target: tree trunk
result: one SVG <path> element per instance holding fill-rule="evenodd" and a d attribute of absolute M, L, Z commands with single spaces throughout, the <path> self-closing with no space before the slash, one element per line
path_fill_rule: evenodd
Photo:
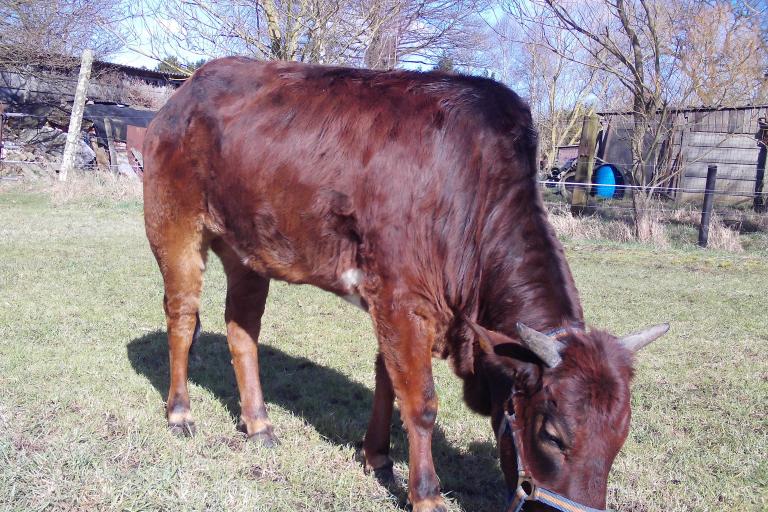
<path fill-rule="evenodd" d="M 649 189 L 633 189 L 632 197 L 633 201 L 634 233 L 637 240 L 641 242 L 651 242 L 655 245 L 666 246 L 666 241 L 665 230 L 660 218 L 661 214 L 659 205 L 649 193 Z"/>
<path fill-rule="evenodd" d="M 648 186 L 647 174 L 645 166 L 647 160 L 644 145 L 649 119 L 648 105 L 643 101 L 643 92 L 642 85 L 638 85 L 634 92 L 633 111 L 633 128 L 631 138 L 633 188 L 632 189 L 634 224 L 635 237 L 638 241 L 645 242 L 651 240 L 654 230 L 653 204 Z"/>

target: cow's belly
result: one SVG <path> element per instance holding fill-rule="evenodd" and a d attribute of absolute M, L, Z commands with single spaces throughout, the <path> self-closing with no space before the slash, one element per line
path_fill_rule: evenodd
<path fill-rule="evenodd" d="M 336 214 L 330 213 L 332 209 L 321 205 L 316 199 L 305 203 L 288 200 L 280 204 L 252 201 L 248 204 L 238 204 L 230 200 L 215 207 L 219 235 L 237 254 L 243 265 L 264 276 L 297 284 L 311 284 L 333 293 L 366 311 L 368 305 L 363 297 L 364 269 L 360 268 L 357 256 L 360 241 L 349 236 L 340 225 Z"/>

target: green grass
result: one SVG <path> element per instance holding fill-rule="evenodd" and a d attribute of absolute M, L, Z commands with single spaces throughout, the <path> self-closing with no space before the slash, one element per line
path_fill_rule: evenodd
<path fill-rule="evenodd" d="M 223 301 L 225 288 L 221 267 L 213 256 L 206 278 L 202 315 L 204 331 L 191 366 L 191 398 L 199 434 L 190 440 L 173 437 L 165 428 L 163 405 L 168 376 L 160 277 L 144 237 L 139 202 L 83 201 L 54 206 L 41 195 L 7 191 L 0 196 L 0 510 L 299 510 L 382 511 L 403 507 L 404 490 L 387 491 L 355 461 L 356 444 L 362 439 L 371 403 L 375 341 L 367 316 L 319 289 L 273 283 L 264 321 L 262 353 L 263 382 L 270 412 L 282 445 L 271 451 L 247 442 L 235 431 L 238 398 L 224 338 Z M 764 253 L 731 254 L 679 248 L 661 251 L 635 244 L 565 243 L 589 322 L 621 334 L 658 321 L 671 321 L 671 333 L 639 356 L 633 396 L 633 427 L 609 479 L 609 506 L 621 510 L 653 511 L 768 510 L 768 261 Z M 434 362 L 441 405 L 434 448 L 437 470 L 453 511 L 503 510 L 503 488 L 488 420 L 471 413 L 461 402 L 461 386 L 443 361 Z M 396 470 L 406 478 L 405 437 L 398 421 L 393 433 Z"/>

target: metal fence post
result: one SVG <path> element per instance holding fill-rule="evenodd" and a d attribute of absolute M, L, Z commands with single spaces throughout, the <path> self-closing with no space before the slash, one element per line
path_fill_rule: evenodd
<path fill-rule="evenodd" d="M 707 247 L 708 241 L 708 235 L 713 203 L 713 196 L 715 191 L 717 175 L 717 165 L 709 165 L 707 175 L 705 192 L 700 225 L 698 243 L 699 247 Z"/>

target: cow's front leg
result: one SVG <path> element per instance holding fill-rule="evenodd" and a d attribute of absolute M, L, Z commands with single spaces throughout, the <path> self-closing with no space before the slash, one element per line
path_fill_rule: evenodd
<path fill-rule="evenodd" d="M 407 431 L 409 446 L 409 472 L 408 495 L 415 512 L 443 512 L 447 510 L 439 488 L 439 481 L 434 468 L 431 447 L 432 436 L 438 408 L 438 401 L 433 383 L 431 351 L 435 336 L 435 325 L 434 316 L 418 302 L 411 302 L 401 296 L 387 304 L 378 304 L 371 314 L 377 329 L 382 357 L 399 402 L 401 415 Z"/>

